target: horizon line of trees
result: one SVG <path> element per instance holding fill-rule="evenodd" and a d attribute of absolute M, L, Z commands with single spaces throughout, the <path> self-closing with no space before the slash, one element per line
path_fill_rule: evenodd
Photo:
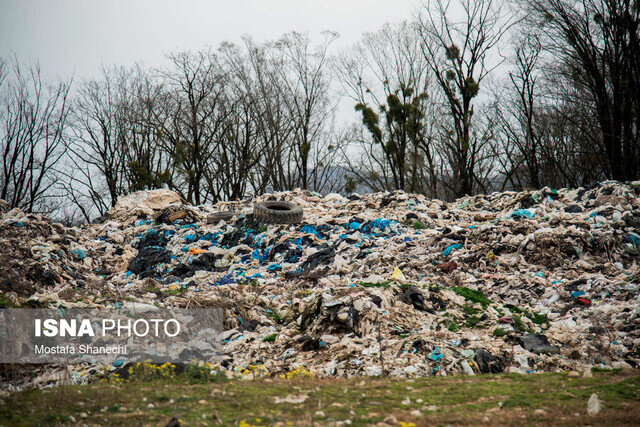
<path fill-rule="evenodd" d="M 246 36 L 240 44 L 222 43 L 216 49 L 168 54 L 168 66 L 160 69 L 105 67 L 100 78 L 54 82 L 44 78 L 38 64 L 21 64 L 16 58 L 0 59 L 0 198 L 26 211 L 48 213 L 68 222 L 89 221 L 106 213 L 120 195 L 143 189 L 171 188 L 192 204 L 212 203 L 267 192 L 301 188 L 321 192 L 386 191 L 399 189 L 445 199 L 497 190 L 586 185 L 596 180 L 611 179 L 623 181 L 640 179 L 640 8 L 638 0 L 518 0 L 515 4 L 496 0 L 429 1 L 412 21 L 386 25 L 377 32 L 365 33 L 355 46 L 332 53 L 337 34 L 325 31 L 317 44 L 306 34 L 291 32 L 272 42 L 258 42 Z M 345 125 L 338 123 L 337 107 L 345 99 L 350 100 L 359 119 Z"/>

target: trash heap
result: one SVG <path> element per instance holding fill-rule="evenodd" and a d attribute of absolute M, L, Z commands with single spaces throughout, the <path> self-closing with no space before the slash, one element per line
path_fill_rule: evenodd
<path fill-rule="evenodd" d="M 27 215 L 16 209 L 2 212 L 0 223 L 0 305 L 7 307 L 122 307 L 128 304 L 148 304 L 163 307 L 223 307 L 226 331 L 209 339 L 223 344 L 224 354 L 220 369 L 247 378 L 307 371 L 319 377 L 390 376 L 404 377 L 507 372 L 580 371 L 596 366 L 608 368 L 640 368 L 640 182 L 622 183 L 607 181 L 588 188 L 497 193 L 462 198 L 450 203 L 402 192 L 344 196 L 336 194 L 323 195 L 299 190 L 213 205 L 190 206 L 168 189 L 140 192 L 121 198 L 102 223 L 66 228 L 38 215 Z M 292 201 L 304 209 L 304 218 L 300 224 L 282 225 L 260 223 L 252 215 L 253 204 L 265 200 Z M 72 379 L 87 382 L 96 367 L 76 366 Z M 45 379 L 30 377 L 31 386 L 55 382 L 49 371 Z"/>

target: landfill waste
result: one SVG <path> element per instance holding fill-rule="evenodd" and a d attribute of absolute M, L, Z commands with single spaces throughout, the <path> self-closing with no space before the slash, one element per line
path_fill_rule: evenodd
<path fill-rule="evenodd" d="M 227 221 L 231 220 L 233 217 L 238 215 L 238 213 L 234 211 L 227 211 L 223 212 L 216 212 L 212 213 L 207 216 L 207 223 L 210 224 L 218 224 L 221 220 Z"/>
<path fill-rule="evenodd" d="M 0 214 L 0 307 L 115 308 L 126 304 L 149 304 L 161 307 L 224 307 L 224 333 L 206 338 L 223 344 L 222 372 L 246 378 L 308 372 L 317 377 L 389 376 L 398 377 L 509 372 L 525 373 L 570 371 L 585 372 L 591 368 L 640 368 L 640 182 L 621 183 L 605 181 L 586 188 L 497 193 L 465 197 L 450 203 L 400 191 L 348 196 L 296 190 L 210 205 L 190 206 L 169 190 L 144 191 L 120 198 L 107 217 L 96 223 L 69 228 L 41 216 L 4 208 Z M 46 387 L 69 377 L 78 384 L 90 381 L 104 370 L 91 364 L 66 367 L 27 367 L 15 381 L 0 381 L 2 388 Z M 255 205 L 272 200 L 298 205 L 305 217 L 296 224 L 272 224 L 253 214 Z M 234 212 L 216 219 L 210 214 Z"/>
<path fill-rule="evenodd" d="M 587 404 L 587 411 L 589 415 L 594 416 L 592 415 L 597 415 L 602 409 L 602 405 L 596 393 L 593 393 L 590 397 Z"/>

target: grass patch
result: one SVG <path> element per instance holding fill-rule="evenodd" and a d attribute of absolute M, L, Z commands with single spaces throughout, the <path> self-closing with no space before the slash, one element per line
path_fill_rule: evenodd
<path fill-rule="evenodd" d="M 546 315 L 533 312 L 526 312 L 526 316 L 530 319 L 531 319 L 534 324 L 541 325 L 547 323 L 548 323 L 548 319 Z"/>
<path fill-rule="evenodd" d="M 592 373 L 618 373 L 622 370 L 621 369 L 617 368 L 606 368 L 596 367 L 592 367 L 591 370 Z"/>
<path fill-rule="evenodd" d="M 508 309 L 512 313 L 518 314 L 522 314 L 523 312 L 520 308 L 514 305 L 510 304 L 507 304 L 503 306 Z"/>
<path fill-rule="evenodd" d="M 480 303 L 485 309 L 491 302 L 484 293 L 478 290 L 473 290 L 467 287 L 455 287 L 451 289 L 459 295 L 463 297 L 468 301 L 475 303 Z"/>
<path fill-rule="evenodd" d="M 521 318 L 521 316 L 515 314 L 512 316 L 514 323 L 514 327 L 518 330 L 522 332 L 527 332 L 532 333 L 533 331 L 529 328 L 525 326 Z"/>
<path fill-rule="evenodd" d="M 505 336 L 507 332 L 503 329 L 499 328 L 497 328 L 493 331 L 493 335 L 496 337 L 500 337 Z"/>
<path fill-rule="evenodd" d="M 381 282 L 374 283 L 370 282 L 360 282 L 359 285 L 368 288 L 386 288 L 390 287 L 390 281 L 383 281 Z"/>
<path fill-rule="evenodd" d="M 147 292 L 154 293 L 159 296 L 164 297 L 175 295 L 179 295 L 187 291 L 189 289 L 185 286 L 171 285 L 166 289 L 162 289 L 155 286 L 150 286 L 144 289 Z"/>
<path fill-rule="evenodd" d="M 463 312 L 468 315 L 474 315 L 479 313 L 480 311 L 480 309 L 472 307 L 472 306 L 467 305 L 463 307 Z"/>
<path fill-rule="evenodd" d="M 469 328 L 473 328 L 478 326 L 481 322 L 481 319 L 476 316 L 465 316 L 465 326 Z"/>
<path fill-rule="evenodd" d="M 398 287 L 404 292 L 408 291 L 414 285 L 410 283 L 402 283 L 401 285 L 400 283 Z"/>
<path fill-rule="evenodd" d="M 537 313 L 530 311 L 522 309 L 514 305 L 510 304 L 506 304 L 504 307 L 508 309 L 512 313 L 515 321 L 516 314 L 525 316 L 531 320 L 534 324 L 541 325 L 548 323 L 548 317 L 544 314 Z"/>
<path fill-rule="evenodd" d="M 269 335 L 263 338 L 263 342 L 273 342 L 275 341 L 278 334 L 276 333 Z"/>
<path fill-rule="evenodd" d="M 451 322 L 448 326 L 447 329 L 452 332 L 456 332 L 462 329 L 462 327 L 459 323 L 455 322 Z"/>
<path fill-rule="evenodd" d="M 430 425 L 507 424 L 616 425 L 625 424 L 637 425 L 640 418 L 640 375 L 637 371 L 625 372 L 595 372 L 592 378 L 571 378 L 562 373 L 527 375 L 510 374 L 416 378 L 411 380 L 390 378 L 317 379 L 300 368 L 281 378 L 226 382 L 194 381 L 188 378 L 143 380 L 116 384 L 106 383 L 81 386 L 74 385 L 44 390 L 31 390 L 15 393 L 6 398 L 0 409 L 0 425 L 55 425 L 67 422 L 91 425 L 134 424 L 164 425 L 173 417 L 180 419 L 184 425 L 267 425 L 291 423 L 297 425 L 328 424 L 350 420 L 352 425 L 369 425 L 379 423 L 391 414 L 402 424 Z M 597 393 L 603 404 L 603 412 L 590 417 L 586 411 L 586 403 L 592 393 Z"/>
<path fill-rule="evenodd" d="M 0 294 L 0 308 L 9 308 L 13 307 L 13 305 L 7 296 L 5 295 Z"/>
<path fill-rule="evenodd" d="M 412 224 L 413 229 L 418 230 L 426 229 L 427 228 L 422 222 L 415 220 Z"/>
<path fill-rule="evenodd" d="M 283 323 L 284 319 L 283 318 L 277 311 L 272 311 L 268 313 L 267 312 L 267 317 L 271 318 L 272 320 L 278 324 L 279 324 Z"/>

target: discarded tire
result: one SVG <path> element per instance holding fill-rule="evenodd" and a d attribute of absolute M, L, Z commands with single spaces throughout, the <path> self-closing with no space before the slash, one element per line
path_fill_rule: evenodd
<path fill-rule="evenodd" d="M 212 213 L 207 216 L 207 223 L 210 224 L 216 224 L 222 220 L 228 221 L 232 219 L 233 217 L 238 215 L 238 212 L 234 211 L 224 211 L 220 212 L 216 212 Z"/>
<path fill-rule="evenodd" d="M 292 224 L 300 222 L 303 216 L 303 211 L 301 207 L 294 203 L 282 201 L 265 201 L 254 205 L 253 215 L 257 220 L 268 223 L 285 224 Z"/>

